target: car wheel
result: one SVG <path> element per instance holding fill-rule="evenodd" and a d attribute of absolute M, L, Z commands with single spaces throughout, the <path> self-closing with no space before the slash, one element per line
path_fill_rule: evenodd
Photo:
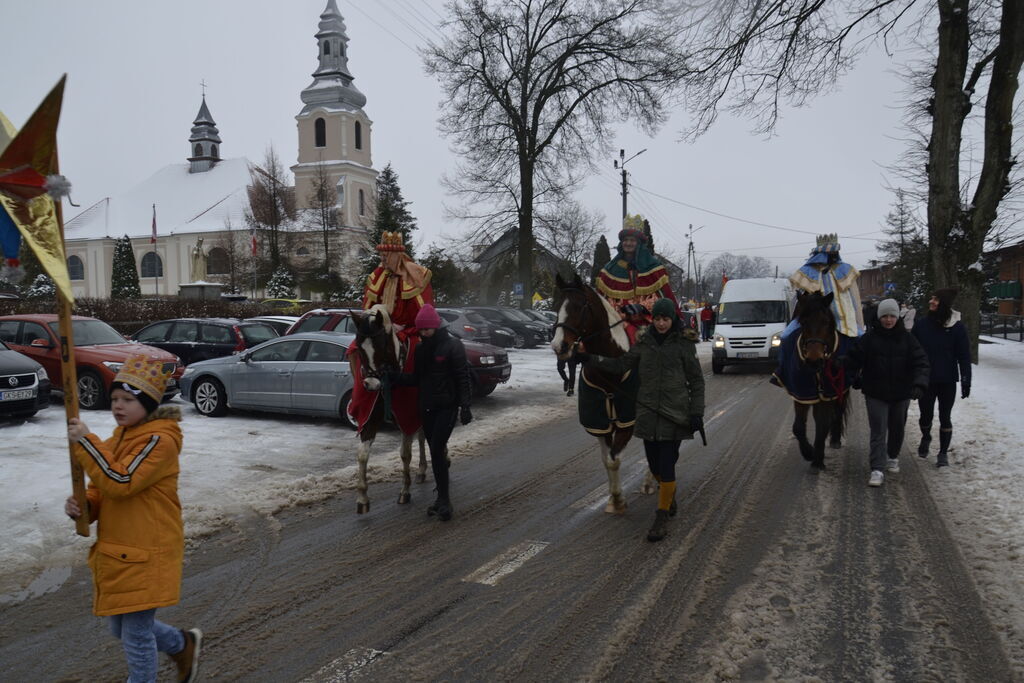
<path fill-rule="evenodd" d="M 215 417 L 224 416 L 227 412 L 226 392 L 222 384 L 215 379 L 207 377 L 202 379 L 196 384 L 193 394 L 193 402 L 198 412 L 206 416 Z"/>
<path fill-rule="evenodd" d="M 350 391 L 344 394 L 341 400 L 339 408 L 339 415 L 343 423 L 353 430 L 358 430 L 358 422 L 349 415 L 348 411 L 352 396 L 352 392 Z"/>
<path fill-rule="evenodd" d="M 722 374 L 724 368 L 724 364 L 719 361 L 712 359 L 712 368 L 713 374 Z"/>
<path fill-rule="evenodd" d="M 484 397 L 490 395 L 495 389 L 497 385 L 495 384 L 486 384 L 476 383 L 474 386 L 473 393 L 475 397 Z"/>
<path fill-rule="evenodd" d="M 95 371 L 89 370 L 80 370 L 78 374 L 77 386 L 79 405 L 83 410 L 96 410 L 105 408 L 107 404 L 107 398 L 105 389 L 99 375 Z"/>
<path fill-rule="evenodd" d="M 514 337 L 513 346 L 517 349 L 522 349 L 526 347 L 526 343 L 524 335 L 517 333 Z"/>

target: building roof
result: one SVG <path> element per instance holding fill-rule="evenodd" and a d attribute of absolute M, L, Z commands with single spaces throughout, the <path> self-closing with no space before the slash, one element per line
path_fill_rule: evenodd
<path fill-rule="evenodd" d="M 65 224 L 65 238 L 69 241 L 109 237 L 116 238 L 126 235 L 133 238 L 148 237 L 152 232 L 153 208 L 156 204 L 157 237 L 173 234 L 223 231 L 228 218 L 235 229 L 245 229 L 244 213 L 249 204 L 248 187 L 251 182 L 248 159 L 241 157 L 220 161 L 209 170 L 201 173 L 189 173 L 189 163 L 172 164 L 162 168 L 138 185 L 122 194 L 104 199 L 83 211 Z"/>

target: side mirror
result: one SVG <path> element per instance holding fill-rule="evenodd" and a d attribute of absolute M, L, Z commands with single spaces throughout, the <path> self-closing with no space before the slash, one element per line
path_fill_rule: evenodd
<path fill-rule="evenodd" d="M 41 338 L 35 338 L 30 343 L 30 347 L 50 349 L 54 347 L 48 340 Z"/>
<path fill-rule="evenodd" d="M 239 354 L 239 360 L 240 362 L 249 363 L 251 354 L 247 352 L 242 352 L 244 353 Z"/>

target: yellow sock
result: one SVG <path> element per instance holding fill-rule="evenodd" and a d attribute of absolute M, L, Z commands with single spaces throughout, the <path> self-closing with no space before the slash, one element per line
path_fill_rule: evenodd
<path fill-rule="evenodd" d="M 660 482 L 659 490 L 658 510 L 669 510 L 676 490 L 676 484 L 675 480 L 670 482 Z"/>

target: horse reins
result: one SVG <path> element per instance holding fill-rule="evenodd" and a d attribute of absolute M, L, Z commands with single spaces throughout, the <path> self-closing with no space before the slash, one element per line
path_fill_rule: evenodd
<path fill-rule="evenodd" d="M 554 329 L 563 328 L 576 336 L 576 340 L 568 348 L 573 352 L 586 340 L 601 334 L 604 330 L 599 330 L 587 335 L 582 335 L 579 330 L 567 323 L 562 322 L 558 322 L 554 325 Z M 580 292 L 584 298 L 584 312 L 589 315 L 594 315 L 589 298 L 582 289 L 574 287 L 567 287 L 562 290 Z M 617 322 L 608 325 L 607 330 L 609 333 L 617 326 L 624 324 L 625 319 L 621 318 Z"/>

